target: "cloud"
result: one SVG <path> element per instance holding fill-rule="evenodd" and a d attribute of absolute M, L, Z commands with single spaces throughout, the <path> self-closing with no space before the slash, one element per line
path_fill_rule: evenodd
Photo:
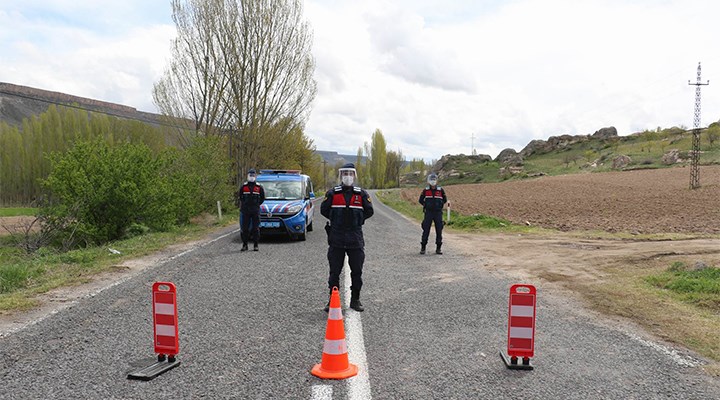
<path fill-rule="evenodd" d="M 702 125 L 720 119 L 720 92 L 715 83 L 720 75 L 720 53 L 716 51 L 718 2 L 707 0 L 584 0 L 502 0 L 480 1 L 396 0 L 305 0 L 305 14 L 313 30 L 318 92 L 305 130 L 319 149 L 354 154 L 378 128 L 383 131 L 389 149 L 402 151 L 407 158 L 437 159 L 444 154 L 470 153 L 473 143 L 478 152 L 494 156 L 508 146 L 520 151 L 530 140 L 563 134 L 588 134 L 612 124 L 623 135 L 655 127 L 692 126 L 695 91 L 686 81 L 694 80 L 698 61 L 703 61 L 703 79 L 712 81 L 702 92 Z M 132 0 L 120 2 L 26 0 L 22 2 L 5 1 L 0 12 L 0 80 L 123 104 L 154 112 L 151 90 L 169 60 L 170 41 L 175 37 L 169 2 Z"/>
<path fill-rule="evenodd" d="M 4 81 L 106 101 L 129 105 L 145 111 L 155 111 L 152 101 L 151 93 L 153 82 L 160 77 L 169 56 L 170 41 L 175 36 L 174 25 L 160 23 L 137 26 L 126 26 L 127 18 L 147 19 L 131 9 L 132 3 L 114 7 L 104 7 L 95 2 L 71 1 L 42 2 L 27 2 L 27 8 L 11 8 L 0 12 L 0 36 L 3 40 L 0 49 L 6 57 L 6 62 L 0 64 L 0 75 Z M 87 20 L 104 21 L 103 29 L 97 31 L 92 24 L 79 23 Z"/>
<path fill-rule="evenodd" d="M 422 16 L 404 9 L 395 8 L 378 14 L 368 14 L 366 18 L 367 26 L 371 41 L 378 55 L 381 70 L 412 83 L 448 90 L 472 92 L 476 89 L 474 76 L 460 61 L 460 57 L 456 49 L 448 43 L 442 32 L 426 26 Z"/>

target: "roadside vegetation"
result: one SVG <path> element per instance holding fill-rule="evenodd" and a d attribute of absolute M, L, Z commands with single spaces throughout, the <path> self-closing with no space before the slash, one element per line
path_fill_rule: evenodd
<path fill-rule="evenodd" d="M 674 297 L 679 300 L 692 305 L 707 309 L 720 315 L 720 268 L 700 264 L 695 267 L 688 267 L 683 261 L 676 261 L 664 272 L 646 277 L 647 282 L 656 287 L 666 290 Z"/>

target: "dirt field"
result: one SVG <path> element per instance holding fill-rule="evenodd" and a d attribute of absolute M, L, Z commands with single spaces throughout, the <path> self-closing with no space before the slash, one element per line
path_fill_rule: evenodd
<path fill-rule="evenodd" d="M 527 224 L 563 230 L 601 230 L 609 232 L 650 233 L 696 233 L 715 234 L 720 233 L 720 166 L 700 167 L 700 189 L 689 190 L 690 168 L 676 168 L 603 173 L 593 173 L 546 177 L 530 180 L 472 185 L 456 185 L 445 187 L 452 209 L 464 214 L 478 213 L 503 218 L 518 224 Z M 420 191 L 405 189 L 402 197 L 416 201 Z"/>
<path fill-rule="evenodd" d="M 0 217 L 0 236 L 7 235 L 12 234 L 10 233 L 19 234 L 24 233 L 31 224 L 35 218 L 30 216 L 13 216 L 11 217 Z M 40 225 L 36 224 L 32 227 L 32 231 L 36 231 L 39 230 L 39 226 Z"/>

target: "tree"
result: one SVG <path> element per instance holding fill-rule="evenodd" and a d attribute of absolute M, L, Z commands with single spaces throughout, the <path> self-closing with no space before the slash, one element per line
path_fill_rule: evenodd
<path fill-rule="evenodd" d="M 366 165 L 364 165 L 363 159 L 364 155 L 363 151 L 363 147 L 359 147 L 357 152 L 356 157 L 355 167 L 358 179 L 357 185 L 364 187 L 368 187 L 368 183 L 370 182 L 370 178 L 366 169 Z M 365 143 L 365 147 L 367 147 L 367 143 Z"/>
<path fill-rule="evenodd" d="M 376 129 L 372 136 L 370 146 L 365 142 L 365 151 L 369 158 L 368 167 L 368 173 L 370 176 L 371 182 L 371 186 L 378 189 L 385 188 L 386 176 L 387 158 L 386 143 L 383 135 L 381 129 Z"/>
<path fill-rule="evenodd" d="M 243 175 L 247 169 L 267 160 L 262 159 L 263 148 L 277 144 L 277 132 L 283 135 L 303 126 L 316 93 L 316 84 L 313 79 L 314 61 L 311 52 L 312 37 L 307 23 L 303 21 L 302 2 L 298 0 L 173 0 L 173 18 L 178 29 L 178 37 L 173 48 L 173 60 L 163 79 L 156 84 L 154 90 L 155 102 L 165 115 L 192 120 L 198 132 L 227 135 L 231 138 L 228 151 L 235 162 L 238 175 Z M 270 162 L 275 163 L 283 159 L 276 157 Z"/>
<path fill-rule="evenodd" d="M 387 156 L 386 177 L 385 179 L 389 186 L 393 186 L 400 187 L 400 172 L 405 161 L 401 151 L 400 150 L 396 151 L 398 152 L 392 151 L 387 152 Z"/>

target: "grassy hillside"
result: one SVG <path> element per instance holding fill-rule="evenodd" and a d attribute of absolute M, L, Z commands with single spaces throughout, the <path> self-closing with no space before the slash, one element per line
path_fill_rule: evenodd
<path fill-rule="evenodd" d="M 692 145 L 692 131 L 678 128 L 670 128 L 658 131 L 650 131 L 608 139 L 592 139 L 576 143 L 541 154 L 535 154 L 525 157 L 522 167 L 513 168 L 513 172 L 501 170 L 504 166 L 496 160 L 482 163 L 471 163 L 461 156 L 452 156 L 442 169 L 448 175 L 441 181 L 444 185 L 464 183 L 497 182 L 512 179 L 525 179 L 543 175 L 557 175 L 581 173 L 604 172 L 613 170 L 613 160 L 620 155 L 629 156 L 632 161 L 621 170 L 666 168 L 689 165 Z M 701 144 L 700 165 L 720 164 L 720 124 L 714 122 L 710 128 L 701 131 Z M 663 156 L 675 148 L 682 162 L 671 164 L 663 163 Z"/>

